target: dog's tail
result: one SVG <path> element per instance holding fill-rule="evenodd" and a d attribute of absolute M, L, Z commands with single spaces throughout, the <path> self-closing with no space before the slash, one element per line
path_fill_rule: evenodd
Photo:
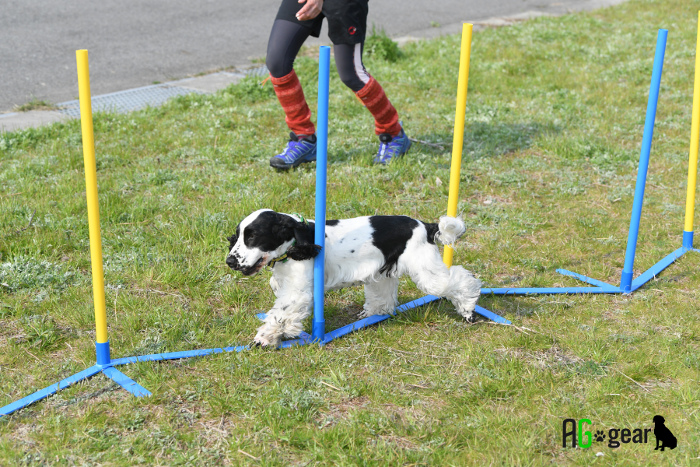
<path fill-rule="evenodd" d="M 438 230 L 434 235 L 434 240 L 438 241 L 444 245 L 454 246 L 455 242 L 467 231 L 464 223 L 461 218 L 457 218 L 448 216 L 441 216 L 438 226 Z"/>

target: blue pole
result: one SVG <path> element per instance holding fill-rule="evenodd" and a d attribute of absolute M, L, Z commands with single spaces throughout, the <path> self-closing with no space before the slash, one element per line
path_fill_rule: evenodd
<path fill-rule="evenodd" d="M 630 225 L 624 266 L 621 276 L 620 290 L 624 293 L 631 293 L 634 260 L 636 249 L 646 181 L 654 127 L 666 43 L 668 31 L 660 28 L 658 35 L 648 102 L 638 173 L 636 184 Z"/>
<path fill-rule="evenodd" d="M 314 263 L 314 314 L 312 334 L 312 341 L 324 342 L 325 329 L 324 308 L 324 275 L 326 204 L 328 124 L 330 51 L 330 47 L 321 45 L 319 59 L 318 107 L 317 114 L 317 152 L 315 210 L 315 244 L 322 247 L 321 251 L 316 257 Z"/>

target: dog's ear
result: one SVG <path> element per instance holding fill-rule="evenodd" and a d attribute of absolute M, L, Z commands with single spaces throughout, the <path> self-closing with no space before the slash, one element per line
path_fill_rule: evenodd
<path fill-rule="evenodd" d="M 300 245 L 297 243 L 296 245 L 289 249 L 287 253 L 288 257 L 294 260 L 299 261 L 311 259 L 315 258 L 320 252 L 322 248 L 318 245 L 312 243 L 304 245 Z"/>
<path fill-rule="evenodd" d="M 280 214 L 276 214 L 277 217 L 274 222 L 270 230 L 275 242 L 279 245 L 290 240 L 295 237 L 295 230 L 300 223 L 288 215 Z"/>
<path fill-rule="evenodd" d="M 291 259 L 299 261 L 315 258 L 322 249 L 319 245 L 314 244 L 314 224 L 308 223 L 304 223 L 296 221 L 296 225 L 294 227 L 294 237 L 296 241 L 294 245 L 288 250 L 287 254 Z"/>

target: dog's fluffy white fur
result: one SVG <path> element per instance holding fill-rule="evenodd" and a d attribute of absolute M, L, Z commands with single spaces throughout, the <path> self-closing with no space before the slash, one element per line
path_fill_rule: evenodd
<path fill-rule="evenodd" d="M 450 246 L 467 231 L 461 219 L 443 216 L 438 224 L 425 223 L 405 216 L 370 216 L 339 220 L 326 221 L 325 258 L 325 291 L 363 283 L 365 291 L 365 302 L 360 318 L 381 314 L 393 314 L 397 304 L 397 290 L 400 277 L 407 274 L 424 293 L 449 299 L 461 315 L 471 322 L 474 318 L 473 311 L 480 294 L 481 282 L 461 266 L 447 267 L 443 262 L 435 240 Z M 247 216 L 237 227 L 236 234 L 229 238 L 230 245 L 226 263 L 233 269 L 252 276 L 273 261 L 273 272 L 270 284 L 277 298 L 254 339 L 255 343 L 265 346 L 278 346 L 282 338 L 295 338 L 303 331 L 303 320 L 311 314 L 313 306 L 313 259 L 321 248 L 314 244 L 314 225 L 312 221 L 304 221 L 298 216 L 261 209 Z M 286 261 L 274 261 L 284 255 L 288 256 Z"/>

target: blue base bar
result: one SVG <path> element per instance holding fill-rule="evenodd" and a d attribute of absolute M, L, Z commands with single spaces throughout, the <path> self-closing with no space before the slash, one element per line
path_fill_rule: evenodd
<path fill-rule="evenodd" d="M 615 293 L 619 292 L 619 287 L 614 286 L 605 282 L 595 279 L 570 271 L 563 269 L 557 269 L 556 272 L 563 275 L 576 278 L 581 281 L 598 287 L 603 288 L 611 289 L 611 293 Z"/>
<path fill-rule="evenodd" d="M 609 285 L 606 287 L 589 287 L 535 288 L 482 288 L 480 292 L 484 295 L 512 295 L 561 294 L 605 294 L 620 293 L 620 289 Z"/>
<path fill-rule="evenodd" d="M 113 367 L 103 368 L 103 373 L 123 388 L 137 397 L 142 397 L 151 396 L 152 393 L 138 384 L 130 378 L 115 368 Z"/>
<path fill-rule="evenodd" d="M 137 397 L 151 396 L 151 392 L 144 388 L 114 367 L 116 366 L 141 362 L 159 361 L 200 357 L 227 352 L 238 352 L 250 350 L 250 346 L 236 346 L 144 355 L 109 360 L 109 343 L 97 344 L 99 358 L 108 361 L 106 365 L 97 364 L 81 372 L 4 407 L 0 408 L 0 416 L 8 415 L 29 405 L 39 401 L 75 383 L 95 375 L 101 372 L 125 389 Z M 388 319 L 392 315 L 378 315 L 363 319 L 325 334 L 323 341 L 319 342 L 306 333 L 302 333 L 299 338 L 282 342 L 279 348 L 286 348 L 314 343 L 325 344 L 337 338 L 368 326 Z M 397 307 L 396 312 L 403 312 L 441 299 L 430 295 Z M 509 321 L 481 307 L 477 306 L 475 311 L 499 323 L 511 324 Z M 261 320 L 265 318 L 265 313 L 255 315 Z"/>
<path fill-rule="evenodd" d="M 151 393 L 114 368 L 115 366 L 140 362 L 157 361 L 198 357 L 227 352 L 239 352 L 251 349 L 248 345 L 155 354 L 122 358 L 114 360 L 109 360 L 109 342 L 101 344 L 96 343 L 97 358 L 106 363 L 98 364 L 4 407 L 0 408 L 0 416 L 8 415 L 35 402 L 43 399 L 73 384 L 102 372 L 137 397 L 147 396 Z M 482 288 L 481 293 L 485 295 L 522 295 L 545 294 L 601 294 L 624 293 L 620 288 L 570 271 L 560 269 L 556 272 L 599 286 L 594 287 L 530 288 Z M 684 232 L 684 246 L 670 254 L 632 281 L 629 293 L 638 289 L 653 278 L 688 251 L 700 252 L 700 250 L 686 247 L 686 243 L 692 245 L 692 232 Z M 342 336 L 388 319 L 392 315 L 378 315 L 363 319 L 325 334 L 322 345 Z M 396 312 L 403 312 L 439 300 L 440 297 L 429 295 L 397 307 Z M 279 348 L 286 348 L 298 345 L 306 345 L 314 342 L 310 335 L 302 333 L 298 339 L 283 342 Z M 509 321 L 477 305 L 476 312 L 498 323 L 511 324 Z M 260 319 L 265 319 L 265 313 L 256 314 Z"/>
<path fill-rule="evenodd" d="M 326 333 L 324 344 L 342 336 L 389 319 L 392 315 L 386 315 L 376 315 L 368 317 L 342 327 L 330 332 Z M 409 302 L 396 308 L 395 312 L 399 313 L 407 311 L 441 299 L 441 297 L 430 295 Z M 484 308 L 477 305 L 474 311 L 495 322 L 509 325 L 513 323 L 499 316 Z"/>
<path fill-rule="evenodd" d="M 506 295 L 554 294 L 587 294 L 594 293 L 598 294 L 605 293 L 630 293 L 635 291 L 658 275 L 666 268 L 686 253 L 690 251 L 700 252 L 700 250 L 692 248 L 693 232 L 683 232 L 683 246 L 670 254 L 634 279 L 632 273 L 622 272 L 620 288 L 577 273 L 562 269 L 557 269 L 558 273 L 565 275 L 596 286 L 592 287 L 546 288 L 483 288 L 481 294 Z M 629 285 L 623 289 L 625 284 Z"/>
<path fill-rule="evenodd" d="M 102 371 L 102 367 L 95 365 L 81 372 L 60 381 L 59 383 L 51 385 L 28 396 L 4 407 L 0 408 L 0 415 L 8 415 L 35 402 L 43 399 L 75 383 L 88 378 Z"/>
<path fill-rule="evenodd" d="M 636 290 L 646 283 L 651 280 L 667 267 L 674 262 L 684 254 L 690 250 L 684 248 L 680 248 L 667 256 L 643 273 L 632 282 L 630 291 L 634 291 Z"/>

